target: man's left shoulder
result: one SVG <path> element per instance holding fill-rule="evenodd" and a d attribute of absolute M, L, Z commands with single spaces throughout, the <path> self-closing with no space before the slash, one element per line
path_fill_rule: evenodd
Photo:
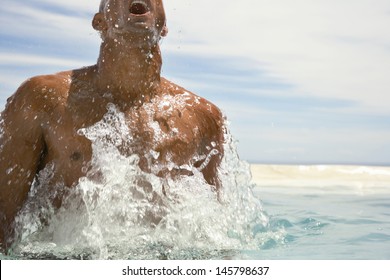
<path fill-rule="evenodd" d="M 173 95 L 181 99 L 186 101 L 189 106 L 198 116 L 211 117 L 215 119 L 216 121 L 221 122 L 223 121 L 223 115 L 220 109 L 214 104 L 210 101 L 182 87 L 164 79 L 163 87 L 168 91 L 170 95 Z"/>

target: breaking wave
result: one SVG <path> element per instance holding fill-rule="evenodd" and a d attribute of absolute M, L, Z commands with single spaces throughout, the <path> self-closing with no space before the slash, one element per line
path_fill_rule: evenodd
<path fill-rule="evenodd" d="M 283 193 L 290 191 L 308 193 L 343 194 L 386 194 L 390 193 L 390 167 L 382 166 L 359 166 L 337 165 L 251 165 L 252 176 L 252 180 L 258 187 L 265 188 L 269 191 L 279 192 L 281 187 L 284 187 Z"/>

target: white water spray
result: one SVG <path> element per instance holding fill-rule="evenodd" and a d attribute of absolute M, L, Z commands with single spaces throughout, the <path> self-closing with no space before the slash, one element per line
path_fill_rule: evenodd
<path fill-rule="evenodd" d="M 78 185 L 72 189 L 66 189 L 61 183 L 48 193 L 45 183 L 49 181 L 53 166 L 49 165 L 39 174 L 39 178 L 32 189 L 27 202 L 17 219 L 17 230 L 20 241 L 14 246 L 13 253 L 23 256 L 41 258 L 133 259 L 198 258 L 221 258 L 221 252 L 258 249 L 262 244 L 268 221 L 257 198 L 253 195 L 249 165 L 239 160 L 233 141 L 230 134 L 225 135 L 224 155 L 219 171 L 222 187 L 220 201 L 199 172 L 194 172 L 194 176 L 184 176 L 177 179 L 163 179 L 152 174 L 143 172 L 139 166 L 139 156 L 133 155 L 128 157 L 121 154 L 118 147 L 133 137 L 124 116 L 114 105 L 109 105 L 107 113 L 102 120 L 91 127 L 80 130 L 79 133 L 91 140 L 93 152 L 91 166 L 87 176 L 80 179 Z M 59 192 L 66 197 L 60 210 L 55 210 L 50 201 Z M 152 157 L 154 151 L 149 151 Z"/>

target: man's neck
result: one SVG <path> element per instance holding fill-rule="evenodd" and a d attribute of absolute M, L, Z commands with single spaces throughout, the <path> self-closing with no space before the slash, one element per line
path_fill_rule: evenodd
<path fill-rule="evenodd" d="M 162 62 L 160 50 L 158 44 L 146 47 L 136 47 L 123 43 L 116 42 L 112 40 L 106 40 L 102 44 L 99 58 L 97 64 L 97 79 L 96 84 L 99 89 L 104 92 L 108 92 L 113 96 L 115 100 L 131 104 L 139 103 L 152 98 L 160 82 L 160 75 Z"/>

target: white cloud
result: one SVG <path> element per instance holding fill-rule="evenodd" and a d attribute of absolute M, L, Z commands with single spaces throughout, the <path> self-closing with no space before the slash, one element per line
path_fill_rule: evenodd
<path fill-rule="evenodd" d="M 7 3 L 2 4 L 1 10 L 2 16 L 0 19 L 1 33 L 5 35 L 16 36 L 20 38 L 31 37 L 43 39 L 45 41 L 65 41 L 72 40 L 73 42 L 79 40 L 86 41 L 93 39 L 91 35 L 96 33 L 91 26 L 91 19 L 84 18 L 79 15 L 67 15 L 52 11 L 42 9 L 15 1 L 6 0 Z"/>
<path fill-rule="evenodd" d="M 80 60 L 72 59 L 68 59 L 48 56 L 28 54 L 24 53 L 8 53 L 0 52 L 0 69 L 8 69 L 11 65 L 13 68 L 17 67 L 20 69 L 18 73 L 22 74 L 23 76 L 16 75 L 16 72 L 10 73 L 5 72 L 0 74 L 0 84 L 5 88 L 3 89 L 7 91 L 16 89 L 20 83 L 27 79 L 26 74 L 27 70 L 22 68 L 31 67 L 36 67 L 42 69 L 49 69 L 56 68 L 55 72 L 67 69 L 73 69 L 78 67 L 82 67 L 89 64 L 89 62 Z M 42 73 L 35 73 L 34 75 L 44 74 Z M 46 73 L 50 73 L 50 71 L 46 71 Z"/>
<path fill-rule="evenodd" d="M 85 1 L 75 0 L 65 0 L 67 1 L 59 0 L 38 0 L 38 2 L 42 3 L 46 3 L 50 5 L 54 5 L 60 8 L 70 10 L 81 13 L 91 13 L 91 11 L 98 11 L 100 0 L 89 0 Z"/>
<path fill-rule="evenodd" d="M 355 1 L 351 0 L 297 0 L 293 1 L 279 0 L 249 0 L 233 1 L 215 0 L 211 1 L 205 0 L 192 1 L 188 0 L 165 0 L 169 17 L 169 26 L 178 40 L 172 40 L 170 47 L 176 51 L 181 44 L 180 51 L 194 53 L 237 56 L 251 59 L 260 66 L 265 68 L 272 75 L 293 84 L 301 93 L 321 97 L 336 98 L 353 100 L 361 104 L 360 111 L 389 113 L 390 105 L 390 80 L 387 76 L 390 71 L 390 36 L 386 29 L 390 24 L 390 2 L 383 0 L 372 1 L 368 0 Z"/>
<path fill-rule="evenodd" d="M 339 163 L 350 164 L 352 163 L 381 164 L 385 165 L 389 163 L 390 151 L 387 147 L 390 140 L 390 132 L 386 131 L 369 130 L 358 130 L 354 128 L 296 128 L 280 127 L 276 125 L 263 126 L 256 131 L 244 125 L 244 127 L 239 127 L 232 131 L 240 135 L 238 147 L 241 155 L 246 159 L 268 163 L 278 163 L 282 162 L 287 163 Z"/>
<path fill-rule="evenodd" d="M 18 87 L 20 83 L 27 79 L 31 75 L 36 75 L 81 67 L 92 64 L 96 61 L 96 54 L 99 46 L 100 38 L 96 31 L 92 29 L 91 22 L 92 16 L 98 8 L 99 0 L 90 1 L 32 0 L 31 2 L 3 0 L 0 9 L 0 35 L 5 36 L 0 47 L 0 95 L 4 95 L 0 100 L 0 109 L 4 106 L 3 102 L 8 95 Z M 47 6 L 42 5 L 47 2 Z"/>
<path fill-rule="evenodd" d="M 0 66 L 12 65 L 13 66 L 20 66 L 27 65 L 32 66 L 36 65 L 45 66 L 43 65 L 49 66 L 53 66 L 64 67 L 64 68 L 80 66 L 89 64 L 86 61 L 74 60 L 62 58 L 46 56 L 34 55 L 22 53 L 4 53 L 0 52 Z"/>

